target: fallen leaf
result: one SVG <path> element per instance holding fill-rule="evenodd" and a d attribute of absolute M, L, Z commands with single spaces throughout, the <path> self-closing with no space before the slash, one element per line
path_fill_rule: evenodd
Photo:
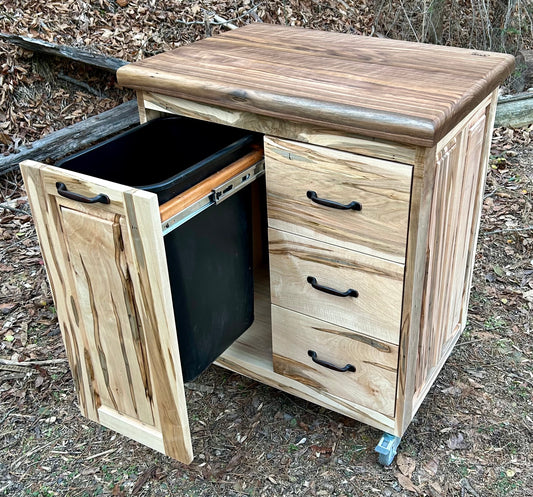
<path fill-rule="evenodd" d="M 409 478 L 399 472 L 395 474 L 395 475 L 398 481 L 398 482 L 403 489 L 417 494 L 420 494 L 420 489 L 416 486 L 413 483 Z"/>
<path fill-rule="evenodd" d="M 321 455 L 326 455 L 328 456 L 332 454 L 332 448 L 324 447 L 320 447 L 316 445 L 311 445 L 310 450 L 318 457 Z"/>
<path fill-rule="evenodd" d="M 424 464 L 423 468 L 429 475 L 433 476 L 437 473 L 439 464 L 438 463 L 435 459 L 432 459 Z"/>
<path fill-rule="evenodd" d="M 472 387 L 476 389 L 484 389 L 484 386 L 481 384 L 477 382 L 471 378 L 468 378 L 468 380 Z"/>
<path fill-rule="evenodd" d="M 120 488 L 119 484 L 115 484 L 115 485 L 113 488 L 111 495 L 117 497 L 125 497 L 125 495 L 123 491 Z"/>
<path fill-rule="evenodd" d="M 452 386 L 442 390 L 442 393 L 449 394 L 455 396 L 457 396 L 461 394 L 462 393 L 462 389 L 460 387 L 454 386 Z"/>
<path fill-rule="evenodd" d="M 533 302 L 533 290 L 530 290 L 523 293 L 523 296 L 527 301 L 532 302 Z"/>
<path fill-rule="evenodd" d="M 464 439 L 464 436 L 460 433 L 456 434 L 458 435 L 452 435 L 448 441 L 447 444 L 450 449 L 455 450 L 459 450 L 467 448 L 467 445 Z"/>
<path fill-rule="evenodd" d="M 17 307 L 18 304 L 16 303 L 2 303 L 4 304 L 0 304 L 0 312 L 3 314 L 9 314 L 13 309 Z"/>
<path fill-rule="evenodd" d="M 117 4 L 121 7 L 124 7 L 128 5 L 129 1 L 130 0 L 117 0 Z"/>
<path fill-rule="evenodd" d="M 416 463 L 414 459 L 411 458 L 400 453 L 398 454 L 396 462 L 399 469 L 402 474 L 409 478 L 411 478 L 414 471 L 416 467 Z"/>
<path fill-rule="evenodd" d="M 437 481 L 433 481 L 429 484 L 431 488 L 437 495 L 441 495 L 442 493 L 442 488 L 438 482 Z"/>

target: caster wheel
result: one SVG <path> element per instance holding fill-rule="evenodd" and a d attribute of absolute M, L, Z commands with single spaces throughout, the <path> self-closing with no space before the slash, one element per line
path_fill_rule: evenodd
<path fill-rule="evenodd" d="M 375 450 L 379 455 L 378 460 L 381 465 L 386 466 L 390 465 L 394 459 L 397 453 L 397 448 L 402 438 L 386 433 L 384 433 L 375 449 Z"/>

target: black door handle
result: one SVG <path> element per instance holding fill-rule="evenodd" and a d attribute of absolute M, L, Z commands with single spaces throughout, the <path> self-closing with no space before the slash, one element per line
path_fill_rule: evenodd
<path fill-rule="evenodd" d="M 308 350 L 308 354 L 314 362 L 322 366 L 335 371 L 342 372 L 356 372 L 356 368 L 351 364 L 347 364 L 343 367 L 339 367 L 332 364 L 328 362 L 318 359 L 316 351 Z"/>
<path fill-rule="evenodd" d="M 90 198 L 78 193 L 73 192 L 68 190 L 65 184 L 61 182 L 57 182 L 56 186 L 58 194 L 68 199 L 80 202 L 87 203 L 97 203 L 110 204 L 110 200 L 108 196 L 104 194 L 99 194 L 94 197 Z"/>
<path fill-rule="evenodd" d="M 318 284 L 316 278 L 311 276 L 307 276 L 307 282 L 311 284 L 314 289 L 336 296 L 343 297 L 352 297 L 357 298 L 359 294 L 357 290 L 351 289 L 346 290 L 348 291 L 342 292 L 335 289 Z"/>
<path fill-rule="evenodd" d="M 318 197 L 316 191 L 307 191 L 307 197 L 314 202 L 320 205 L 342 210 L 353 210 L 362 211 L 362 204 L 356 201 L 353 201 L 347 204 L 342 204 L 332 200 L 324 199 Z"/>

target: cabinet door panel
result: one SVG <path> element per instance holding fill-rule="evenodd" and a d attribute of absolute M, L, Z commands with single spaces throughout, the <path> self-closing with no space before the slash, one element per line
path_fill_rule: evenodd
<path fill-rule="evenodd" d="M 188 463 L 193 459 L 169 283 L 157 199 L 153 194 L 26 160 L 21 166 L 56 306 L 68 358 L 78 393 L 82 413 L 91 419 L 179 460 Z M 56 182 L 65 183 L 69 190 L 91 197 L 101 193 L 109 196 L 110 204 L 85 204 L 59 196 Z"/>

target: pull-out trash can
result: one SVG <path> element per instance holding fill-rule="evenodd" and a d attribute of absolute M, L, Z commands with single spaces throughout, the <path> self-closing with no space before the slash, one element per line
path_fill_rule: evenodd
<path fill-rule="evenodd" d="M 253 297 L 251 199 L 250 187 L 244 187 L 226 200 L 203 211 L 167 234 L 164 238 L 182 368 L 183 380 L 187 382 L 194 379 L 253 323 Z M 59 162 L 58 167 L 146 190 L 156 193 L 161 204 L 184 192 L 249 152 L 260 141 L 260 136 L 246 131 L 206 122 L 177 117 L 168 117 L 151 121 Z"/>

